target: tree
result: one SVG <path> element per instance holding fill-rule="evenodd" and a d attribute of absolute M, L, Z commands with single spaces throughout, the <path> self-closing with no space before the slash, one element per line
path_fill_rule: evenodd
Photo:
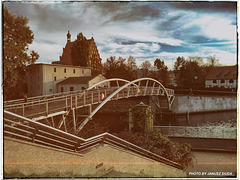
<path fill-rule="evenodd" d="M 88 64 L 89 52 L 89 45 L 87 40 L 85 36 L 84 37 L 82 33 L 80 33 L 77 35 L 77 39 L 73 42 L 73 44 L 71 48 L 71 56 L 73 65 L 80 66 L 90 66 L 90 64 Z"/>
<path fill-rule="evenodd" d="M 33 33 L 28 25 L 28 18 L 18 15 L 17 16 L 9 12 L 7 8 L 3 8 L 3 28 L 4 32 L 3 37 L 3 44 L 4 78 L 4 99 L 9 100 L 9 99 L 20 98 L 24 96 L 22 95 L 27 93 L 27 82 L 26 80 L 27 66 L 35 63 L 39 56 L 35 51 L 30 51 L 30 55 L 26 52 L 29 50 L 29 46 L 33 41 L 34 37 Z"/>
<path fill-rule="evenodd" d="M 109 59 L 108 57 L 106 61 L 103 65 L 103 68 L 104 74 L 106 78 L 120 78 L 132 81 L 135 78 L 129 69 L 128 65 L 127 67 L 126 59 L 125 59 L 121 57 L 120 56 L 117 60 L 115 56 L 111 56 Z"/>
<path fill-rule="evenodd" d="M 176 62 L 174 64 L 174 73 L 176 73 L 175 76 L 177 74 L 180 69 L 184 66 L 185 61 L 184 57 L 178 57 Z"/>
<path fill-rule="evenodd" d="M 207 58 L 207 66 L 212 67 L 213 67 L 221 65 L 219 62 L 218 58 L 217 60 L 215 56 L 210 56 L 208 57 Z"/>
<path fill-rule="evenodd" d="M 187 60 L 186 60 L 182 57 L 178 57 L 177 60 L 174 65 L 174 71 L 176 78 L 177 83 L 179 87 L 187 88 L 191 88 L 195 89 L 196 88 L 200 88 L 204 87 L 204 83 L 205 81 L 204 79 L 206 75 L 205 67 L 203 62 L 202 58 L 196 56 L 192 56 Z"/>
<path fill-rule="evenodd" d="M 166 86 L 170 84 L 170 79 L 168 71 L 168 67 L 165 65 L 164 61 L 161 61 L 161 60 L 157 58 L 154 62 L 154 66 L 158 69 L 157 76 L 157 80 L 161 82 L 164 86 Z"/>
<path fill-rule="evenodd" d="M 136 79 L 137 77 L 137 72 L 138 68 L 137 67 L 136 60 L 133 56 L 129 56 L 129 58 L 127 60 L 127 66 L 129 73 L 130 77 L 131 75 L 132 80 Z"/>
<path fill-rule="evenodd" d="M 149 76 L 152 65 L 150 62 L 151 61 L 146 60 L 148 61 L 144 61 L 141 65 L 140 68 L 141 66 L 142 75 L 140 76 L 144 77 L 148 77 Z"/>

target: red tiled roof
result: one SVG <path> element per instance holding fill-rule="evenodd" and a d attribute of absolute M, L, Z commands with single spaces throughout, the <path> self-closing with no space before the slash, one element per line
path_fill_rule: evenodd
<path fill-rule="evenodd" d="M 73 42 L 68 42 L 63 50 L 63 53 L 61 58 L 60 61 L 54 62 L 52 63 L 54 64 L 58 63 L 61 64 L 70 65 L 74 65 L 72 64 L 71 53 L 71 49 L 73 45 Z M 87 40 L 89 44 L 93 41 L 93 38 Z"/>
<path fill-rule="evenodd" d="M 205 79 L 208 80 L 224 80 L 237 79 L 237 67 L 236 65 L 234 66 L 227 66 L 213 67 L 207 75 Z"/>
<path fill-rule="evenodd" d="M 68 42 L 65 47 L 63 51 L 62 57 L 61 57 L 60 62 L 61 64 L 70 65 L 74 65 L 72 64 L 71 53 L 71 48 L 73 44 L 73 42 Z"/>

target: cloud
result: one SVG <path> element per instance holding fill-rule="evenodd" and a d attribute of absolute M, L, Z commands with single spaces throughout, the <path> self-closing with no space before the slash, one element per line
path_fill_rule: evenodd
<path fill-rule="evenodd" d="M 169 3 L 170 6 L 175 8 L 178 9 L 190 11 L 201 11 L 213 13 L 214 12 L 234 12 L 235 14 L 237 7 L 237 2 L 175 2 L 173 3 Z"/>
<path fill-rule="evenodd" d="M 39 58 L 38 63 L 51 63 L 53 61 L 57 61 L 59 60 L 59 56 L 62 55 L 62 47 L 58 44 L 47 44 L 43 42 L 35 42 L 29 46 L 30 51 L 31 50 L 35 50 L 40 56 L 40 60 Z"/>
<path fill-rule="evenodd" d="M 160 11 L 154 8 L 154 6 L 152 6 L 152 3 L 144 2 L 101 2 L 92 4 L 94 6 L 101 12 L 103 16 L 109 16 L 110 14 L 111 18 L 108 22 L 115 21 L 125 21 L 129 22 L 134 21 L 139 21 L 149 19 L 158 18 L 160 14 Z"/>
<path fill-rule="evenodd" d="M 214 2 L 113 2 L 76 2 L 61 2 L 4 2 L 4 6 L 8 7 L 12 12 L 21 14 L 29 18 L 29 26 L 33 30 L 35 37 L 33 45 L 30 46 L 41 55 L 39 61 L 44 62 L 49 62 L 52 60 L 58 60 L 66 43 L 66 33 L 69 28 L 72 35 L 72 42 L 76 39 L 78 33 L 82 32 L 87 38 L 94 37 L 103 62 L 111 56 L 119 56 L 126 58 L 130 55 L 134 56 L 137 60 L 138 64 L 146 60 L 154 61 L 157 58 L 163 59 L 168 63 L 175 60 L 179 56 L 187 57 L 197 55 L 205 58 L 212 54 L 219 58 L 220 62 L 226 62 L 227 56 L 229 56 L 229 62 L 236 62 L 237 45 L 236 22 L 236 3 Z"/>

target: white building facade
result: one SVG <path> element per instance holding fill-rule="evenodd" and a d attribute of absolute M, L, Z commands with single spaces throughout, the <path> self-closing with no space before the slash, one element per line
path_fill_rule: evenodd
<path fill-rule="evenodd" d="M 74 91 L 83 90 L 88 88 L 92 86 L 97 83 L 106 79 L 103 75 L 100 74 L 96 76 L 92 76 L 76 77 L 70 77 L 64 80 L 57 83 L 57 86 L 58 92 L 63 92 Z M 102 86 L 106 87 L 110 86 L 110 84 L 109 82 L 102 85 Z"/>
<path fill-rule="evenodd" d="M 208 88 L 216 87 L 223 88 L 236 88 L 237 86 L 237 66 L 221 66 L 219 67 L 213 67 L 207 75 L 205 79 L 205 87 Z"/>
<path fill-rule="evenodd" d="M 72 66 L 68 65 L 52 64 L 45 64 L 40 63 L 28 66 L 28 96 L 38 96 L 51 94 L 56 93 L 58 92 L 57 87 L 57 83 L 64 80 L 65 79 L 71 77 L 78 77 L 91 76 L 91 68 L 89 67 Z"/>

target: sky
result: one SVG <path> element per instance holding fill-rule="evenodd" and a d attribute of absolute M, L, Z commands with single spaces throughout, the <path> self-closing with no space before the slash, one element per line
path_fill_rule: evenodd
<path fill-rule="evenodd" d="M 101 58 L 103 63 L 112 56 L 127 58 L 131 55 L 136 59 L 138 65 L 147 60 L 153 63 L 158 58 L 164 61 L 170 70 L 179 55 L 187 59 L 191 56 L 199 56 L 206 62 L 207 58 L 211 56 L 216 57 L 222 65 L 233 65 L 237 63 L 237 3 L 235 2 L 168 2 L 148 2 L 144 1 L 132 2 L 69 2 L 65 1 L 31 2 L 9 2 L 3 2 L 3 6 L 8 8 L 10 12 L 25 16 L 29 19 L 29 25 L 34 34 L 34 42 L 29 46 L 30 50 L 36 51 L 40 56 L 36 63 L 50 63 L 53 61 L 58 61 L 66 44 L 67 40 L 66 33 L 70 30 L 72 42 L 76 39 L 78 33 L 82 32 L 84 36 L 89 39 L 94 37 Z"/>

